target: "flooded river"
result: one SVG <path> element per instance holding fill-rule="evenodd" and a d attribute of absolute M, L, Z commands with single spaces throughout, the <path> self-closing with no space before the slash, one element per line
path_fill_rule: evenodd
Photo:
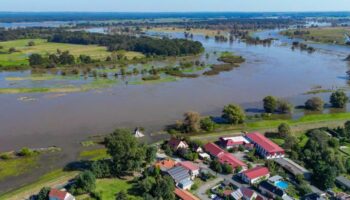
<path fill-rule="evenodd" d="M 146 127 L 147 132 L 157 131 L 181 118 L 184 112 L 191 110 L 206 114 L 219 115 L 224 105 L 231 103 L 238 103 L 247 108 L 259 108 L 261 99 L 268 95 L 286 98 L 296 105 L 302 104 L 311 95 L 302 95 L 314 87 L 321 87 L 327 89 L 341 88 L 349 86 L 346 73 L 350 68 L 349 63 L 342 60 L 350 53 L 350 47 L 316 44 L 317 51 L 311 54 L 297 50 L 293 51 L 287 41 L 277 35 L 279 40 L 268 46 L 255 46 L 236 41 L 232 43 L 227 42 L 223 43 L 197 35 L 194 39 L 202 42 L 207 52 L 213 55 L 214 52 L 231 51 L 246 58 L 246 62 L 239 67 L 229 72 L 225 72 L 215 76 L 184 79 L 174 82 L 145 85 L 116 85 L 108 89 L 62 95 L 42 94 L 0 94 L 0 151 L 14 150 L 24 147 L 45 147 L 54 145 L 63 148 L 61 161 L 62 165 L 77 158 L 80 142 L 89 136 L 108 133 L 119 127 L 134 128 L 138 126 Z M 275 31 L 258 33 L 262 38 L 264 34 L 270 36 L 276 35 Z M 23 101 L 17 100 L 23 96 L 35 99 L 34 101 Z M 182 33 L 174 33 L 171 37 L 183 37 Z M 328 101 L 329 94 L 318 94 Z M 149 137 L 150 141 L 158 138 Z M 2 71 L 0 77 L 5 77 Z"/>
<path fill-rule="evenodd" d="M 307 96 L 302 94 L 317 86 L 327 89 L 346 87 L 348 83 L 345 72 L 350 68 L 349 63 L 342 60 L 350 53 L 350 48 L 332 46 L 333 50 L 329 52 L 328 45 L 312 54 L 296 50 L 292 51 L 290 45 L 277 41 L 269 47 L 248 45 L 242 42 L 224 43 L 216 42 L 212 39 L 206 39 L 202 36 L 195 36 L 195 40 L 201 41 L 208 52 L 232 51 L 245 57 L 248 61 L 232 71 L 209 77 L 202 76 L 194 79 L 184 79 L 174 82 L 146 85 L 119 85 L 103 90 L 55 96 L 51 94 L 6 94 L 0 95 L 0 147 L 0 151 L 17 149 L 24 146 L 35 147 L 43 147 L 51 145 L 63 146 L 67 148 L 74 148 L 74 144 L 90 135 L 107 133 L 118 127 L 128 127 L 133 128 L 137 126 L 145 127 L 149 131 L 158 130 L 182 117 L 183 113 L 189 110 L 199 111 L 203 114 L 219 114 L 224 105 L 232 102 L 247 105 L 260 101 L 266 95 L 288 98 L 295 103 L 302 103 Z M 35 101 L 19 101 L 18 99 L 23 96 L 36 99 Z M 184 34 L 172 34 L 173 37 L 180 37 Z M 329 94 L 323 95 L 327 99 Z M 4 77 L 1 72 L 0 77 Z"/>

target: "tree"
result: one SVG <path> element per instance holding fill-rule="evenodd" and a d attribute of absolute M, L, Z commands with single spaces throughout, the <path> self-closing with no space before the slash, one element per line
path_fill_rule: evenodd
<path fill-rule="evenodd" d="M 17 51 L 15 47 L 11 47 L 10 49 L 9 47 L 9 52 L 10 54 L 16 52 Z"/>
<path fill-rule="evenodd" d="M 94 175 L 91 171 L 85 171 L 81 173 L 80 173 L 76 179 L 76 180 L 73 186 L 77 192 L 75 193 L 81 194 L 85 193 L 89 193 L 93 191 L 95 191 L 94 190 L 96 186 L 96 179 Z"/>
<path fill-rule="evenodd" d="M 315 166 L 315 169 L 313 175 L 314 182 L 323 189 L 328 189 L 333 187 L 336 177 L 336 170 L 334 167 L 327 165 L 323 164 L 319 162 L 317 166 Z"/>
<path fill-rule="evenodd" d="M 280 137 L 284 138 L 290 135 L 291 135 L 291 130 L 290 126 L 286 123 L 281 123 L 278 127 L 278 132 Z"/>
<path fill-rule="evenodd" d="M 348 98 L 344 91 L 338 90 L 336 92 L 332 93 L 330 99 L 330 103 L 331 103 L 333 107 L 338 108 L 344 108 L 347 102 L 348 102 Z"/>
<path fill-rule="evenodd" d="M 35 199 L 38 200 L 48 200 L 49 198 L 49 193 L 51 189 L 52 188 L 46 187 L 44 187 L 44 189 L 43 187 L 37 195 Z"/>
<path fill-rule="evenodd" d="M 264 98 L 263 101 L 263 105 L 265 112 L 269 113 L 273 113 L 276 109 L 277 105 L 277 99 L 275 97 L 271 96 L 268 96 Z"/>
<path fill-rule="evenodd" d="M 36 66 L 44 64 L 44 60 L 45 61 L 43 57 L 39 54 L 31 54 L 29 57 L 29 62 L 30 66 Z"/>
<path fill-rule="evenodd" d="M 125 191 L 120 191 L 120 192 L 116 194 L 116 200 L 128 200 L 128 196 Z"/>
<path fill-rule="evenodd" d="M 107 178 L 111 176 L 111 162 L 108 160 L 97 160 L 92 163 L 91 168 L 92 173 L 94 174 L 96 178 Z"/>
<path fill-rule="evenodd" d="M 145 155 L 146 151 L 143 145 L 140 145 L 137 139 L 133 135 L 130 130 L 126 129 L 117 129 L 111 134 L 105 138 L 105 145 L 107 149 L 108 154 L 112 157 L 113 164 L 112 165 L 112 174 L 118 176 L 126 172 L 140 169 L 141 165 L 145 160 L 146 156 Z"/>
<path fill-rule="evenodd" d="M 344 127 L 344 135 L 349 138 L 350 136 L 350 121 L 346 121 L 348 122 L 345 122 Z"/>
<path fill-rule="evenodd" d="M 318 111 L 322 111 L 324 107 L 324 103 L 322 99 L 318 97 L 313 97 L 309 99 L 305 102 L 305 107 L 307 110 Z"/>
<path fill-rule="evenodd" d="M 201 129 L 202 129 L 208 132 L 214 131 L 216 123 L 215 125 L 215 123 L 210 117 L 206 117 L 200 120 L 202 121 L 200 121 Z"/>
<path fill-rule="evenodd" d="M 288 102 L 284 100 L 278 100 L 277 104 L 277 108 L 278 112 L 285 114 L 289 114 L 293 112 L 293 105 Z"/>
<path fill-rule="evenodd" d="M 241 107 L 237 105 L 233 104 L 228 104 L 230 105 L 225 106 L 223 110 L 223 114 L 222 117 L 227 120 L 228 123 L 233 124 L 241 124 L 243 123 L 245 118 L 245 114 Z"/>
<path fill-rule="evenodd" d="M 287 149 L 292 149 L 297 143 L 298 142 L 296 137 L 291 135 L 287 136 L 283 145 L 284 148 Z"/>
<path fill-rule="evenodd" d="M 35 46 L 35 42 L 33 41 L 29 41 L 28 44 L 28 46 Z"/>
<path fill-rule="evenodd" d="M 222 166 L 220 162 L 217 160 L 213 160 L 210 164 L 210 168 L 214 170 L 215 172 L 222 173 L 223 169 L 222 171 Z"/>
<path fill-rule="evenodd" d="M 199 113 L 190 111 L 190 112 L 185 113 L 184 116 L 185 118 L 183 122 L 183 126 L 184 132 L 189 133 L 195 132 L 195 133 L 200 131 L 200 115 Z"/>
<path fill-rule="evenodd" d="M 146 149 L 146 153 L 145 158 L 146 156 L 145 160 L 147 163 L 151 163 L 152 162 L 156 159 L 157 147 L 153 146 L 148 146 L 150 147 L 145 147 Z"/>

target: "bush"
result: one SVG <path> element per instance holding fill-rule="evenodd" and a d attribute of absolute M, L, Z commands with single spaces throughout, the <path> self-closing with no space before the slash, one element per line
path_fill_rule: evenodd
<path fill-rule="evenodd" d="M 205 117 L 203 120 L 202 118 L 200 122 L 201 128 L 201 129 L 205 131 L 210 132 L 214 131 L 216 125 L 214 121 L 209 117 Z"/>
<path fill-rule="evenodd" d="M 225 106 L 223 110 L 223 114 L 222 117 L 227 120 L 228 123 L 233 124 L 242 124 L 244 122 L 245 118 L 245 114 L 241 107 L 237 105 L 233 104 L 228 104 L 230 105 Z"/>
<path fill-rule="evenodd" d="M 32 150 L 26 147 L 25 147 L 23 148 L 22 148 L 18 154 L 20 155 L 18 156 L 32 156 L 34 153 Z"/>
<path fill-rule="evenodd" d="M 313 97 L 309 99 L 305 102 L 305 109 L 315 111 L 322 111 L 324 107 L 324 103 L 322 99 L 318 97 Z"/>
<path fill-rule="evenodd" d="M 331 94 L 330 100 L 330 104 L 331 103 L 333 107 L 338 108 L 343 108 L 345 107 L 347 102 L 348 102 L 348 98 L 344 91 L 339 90 Z"/>
<path fill-rule="evenodd" d="M 38 194 L 36 196 L 35 200 L 48 200 L 49 198 L 49 193 L 51 189 L 52 188 L 47 187 L 43 187 L 45 188 L 42 188 Z"/>

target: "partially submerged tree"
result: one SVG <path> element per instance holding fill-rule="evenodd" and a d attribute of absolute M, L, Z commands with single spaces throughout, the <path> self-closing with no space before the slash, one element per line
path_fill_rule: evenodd
<path fill-rule="evenodd" d="M 269 113 L 273 113 L 276 110 L 277 106 L 277 99 L 275 97 L 271 96 L 268 96 L 263 99 L 263 104 L 265 112 Z"/>
<path fill-rule="evenodd" d="M 338 108 L 344 108 L 349 99 L 344 91 L 340 90 L 335 91 L 337 92 L 332 93 L 330 99 L 330 103 L 331 103 L 333 107 Z"/>
<path fill-rule="evenodd" d="M 244 122 L 245 118 L 245 114 L 243 110 L 240 106 L 234 104 L 230 104 L 226 106 L 225 106 L 223 110 L 223 113 L 222 117 L 227 120 L 228 123 L 233 124 L 241 124 Z"/>
<path fill-rule="evenodd" d="M 194 133 L 201 131 L 200 130 L 200 124 L 201 118 L 199 113 L 197 112 L 189 111 L 191 112 L 186 112 L 184 115 L 185 118 L 183 122 L 183 128 L 184 132 L 189 133 L 195 132 Z"/>
<path fill-rule="evenodd" d="M 305 102 L 305 107 L 307 110 L 318 111 L 322 111 L 324 107 L 324 101 L 319 97 L 313 97 L 309 99 Z"/>

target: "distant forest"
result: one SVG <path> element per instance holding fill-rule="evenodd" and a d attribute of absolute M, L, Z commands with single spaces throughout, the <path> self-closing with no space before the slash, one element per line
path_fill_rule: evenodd
<path fill-rule="evenodd" d="M 49 42 L 63 43 L 88 45 L 93 44 L 107 47 L 109 51 L 125 50 L 141 52 L 147 55 L 177 56 L 186 55 L 192 55 L 197 54 L 203 51 L 203 47 L 201 43 L 184 39 L 175 39 L 161 38 L 163 39 L 143 36 L 140 37 L 124 35 L 111 35 L 96 33 L 90 33 L 83 31 L 75 32 L 63 30 L 65 29 L 53 28 L 28 28 L 24 29 L 18 29 L 0 30 L 0 41 L 6 41 L 20 39 L 28 39 L 41 38 L 48 39 Z"/>
<path fill-rule="evenodd" d="M 97 21 L 106 20 L 129 19 L 145 19 L 168 18 L 183 18 L 202 19 L 225 18 L 269 18 L 273 17 L 290 18 L 323 17 L 349 17 L 350 12 L 199 12 L 177 13 L 141 13 L 109 12 L 43 12 L 39 13 L 35 12 L 0 12 L 0 22 L 30 22 L 53 21 Z"/>

